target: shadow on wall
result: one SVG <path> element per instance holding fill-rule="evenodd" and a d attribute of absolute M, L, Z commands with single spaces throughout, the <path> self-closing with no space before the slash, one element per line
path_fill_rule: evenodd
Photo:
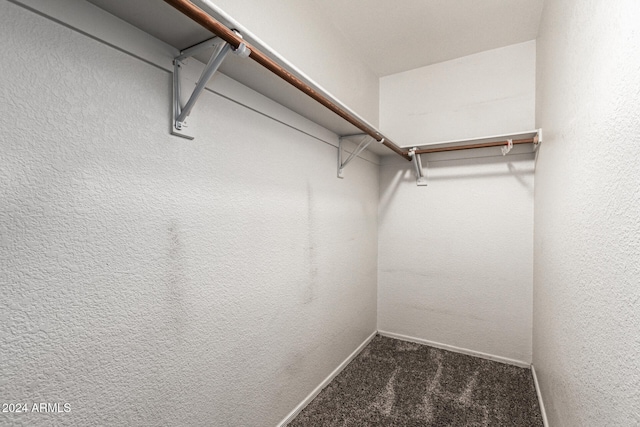
<path fill-rule="evenodd" d="M 393 201 L 397 195 L 401 186 L 415 185 L 416 176 L 412 164 L 408 162 L 400 163 L 396 163 L 399 160 L 395 159 L 394 163 L 388 164 L 384 163 L 380 166 L 381 170 L 379 188 L 379 207 L 378 216 L 379 222 L 384 219 L 389 207 L 394 205 Z M 398 167 L 396 171 L 391 177 L 390 168 Z"/>
<path fill-rule="evenodd" d="M 393 201 L 402 187 L 406 187 L 409 192 L 409 187 L 414 188 L 416 192 L 429 193 L 429 188 L 443 183 L 470 180 L 502 178 L 511 178 L 527 191 L 528 195 L 533 198 L 534 194 L 534 183 L 533 178 L 535 166 L 534 161 L 536 154 L 532 152 L 505 156 L 499 155 L 493 155 L 469 157 L 469 153 L 454 152 L 422 154 L 423 172 L 427 179 L 427 187 L 417 187 L 415 171 L 412 163 L 395 159 L 381 165 L 380 186 L 380 196 L 379 219 L 384 219 L 388 207 L 393 205 Z"/>
<path fill-rule="evenodd" d="M 525 181 L 523 178 L 534 174 L 534 153 L 529 153 L 510 156 L 494 156 L 452 159 L 434 159 L 424 156 L 422 160 L 425 173 L 429 180 L 444 180 L 478 178 L 487 178 L 505 176 L 511 176 L 518 180 L 522 186 L 533 191 L 533 187 L 532 183 Z"/>

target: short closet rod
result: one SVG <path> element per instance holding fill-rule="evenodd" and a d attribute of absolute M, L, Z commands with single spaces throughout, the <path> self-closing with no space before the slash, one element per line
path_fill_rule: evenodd
<path fill-rule="evenodd" d="M 438 152 L 453 151 L 470 149 L 490 147 L 500 146 L 504 146 L 509 142 L 506 140 L 504 141 L 499 141 L 486 143 L 482 143 L 466 145 L 445 147 L 427 148 L 423 148 L 415 150 L 415 154 L 421 154 Z M 529 139 L 514 140 L 512 141 L 514 145 L 519 144 L 533 143 L 535 138 L 527 138 Z"/>
<path fill-rule="evenodd" d="M 401 148 L 353 113 L 342 107 L 336 102 L 312 87 L 311 78 L 308 83 L 297 77 L 252 45 L 245 41 L 224 25 L 188 0 L 164 0 L 169 4 L 191 19 L 236 48 L 243 42 L 251 50 L 250 58 L 312 98 L 342 118 L 407 160 L 412 160 L 407 151 Z M 211 2 L 205 3 L 211 8 Z M 304 74 L 296 70 L 297 74 Z M 320 86 L 314 84 L 316 88 Z"/>

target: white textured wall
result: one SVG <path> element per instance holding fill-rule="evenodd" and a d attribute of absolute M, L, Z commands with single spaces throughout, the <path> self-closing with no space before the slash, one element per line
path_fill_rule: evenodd
<path fill-rule="evenodd" d="M 379 330 L 435 342 L 523 362 L 531 361 L 531 335 L 533 207 L 533 162 L 529 154 L 510 156 L 506 159 L 493 157 L 428 162 L 428 187 L 416 187 L 413 166 L 402 159 L 385 157 L 380 176 L 378 317 Z"/>
<path fill-rule="evenodd" d="M 533 162 L 531 154 L 501 157 L 499 147 L 472 152 L 438 153 L 422 156 L 429 180 L 429 187 L 416 187 L 413 166 L 402 159 L 385 158 L 380 174 L 378 328 L 385 331 L 525 362 L 531 361 L 531 334 L 533 246 Z M 387 77 L 381 78 L 381 125 L 392 135 L 405 131 L 404 141 L 422 142 L 463 137 L 478 137 L 534 128 L 535 42 L 527 42 Z"/>
<path fill-rule="evenodd" d="M 10 60 L 2 61 L 2 87 L 0 107 L 0 237 L 0 396 L 2 402 L 68 402 L 71 414 L 0 415 L 0 424 L 31 425 L 200 425 L 256 426 L 275 425 L 375 330 L 378 165 L 359 159 L 349 165 L 348 180 L 335 178 L 335 148 L 209 92 L 204 93 L 193 113 L 199 126 L 198 138 L 191 142 L 168 135 L 171 74 L 5 1 L 0 2 L 0 47 Z"/>
<path fill-rule="evenodd" d="M 640 426 L 640 137 L 640 2 L 635 0 L 605 1 L 546 1 L 538 40 L 537 105 L 537 124 L 544 129 L 545 140 L 540 151 L 536 171 L 535 211 L 534 362 L 551 426 Z"/>
<path fill-rule="evenodd" d="M 380 78 L 380 129 L 406 146 L 436 142 L 517 132 L 534 129 L 535 95 L 535 40 L 460 58 Z"/>
<path fill-rule="evenodd" d="M 373 125 L 377 127 L 379 116 L 379 85 L 378 76 L 359 59 L 358 53 L 345 37 L 341 37 L 339 29 L 334 27 L 322 8 L 317 6 L 315 0 L 213 0 L 214 3 L 315 81 Z"/>

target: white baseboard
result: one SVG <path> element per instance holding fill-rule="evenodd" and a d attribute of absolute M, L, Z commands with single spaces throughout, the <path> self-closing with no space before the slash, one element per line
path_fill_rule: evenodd
<path fill-rule="evenodd" d="M 413 337 L 389 332 L 379 330 L 378 332 L 380 335 L 392 338 L 426 345 L 454 352 L 499 362 L 525 368 L 530 368 L 531 364 L 527 362 L 517 360 L 489 354 L 468 349 L 440 343 L 423 339 Z"/>
<path fill-rule="evenodd" d="M 537 395 L 540 408 L 543 421 L 544 427 L 549 427 L 549 425 L 543 400 L 539 384 L 534 365 L 532 363 L 531 368 L 532 374 Z"/>
<path fill-rule="evenodd" d="M 296 417 L 319 393 L 343 370 L 371 341 L 376 335 L 378 331 L 375 331 L 367 338 L 333 371 L 304 399 L 276 426 L 279 427 L 284 427 Z"/>

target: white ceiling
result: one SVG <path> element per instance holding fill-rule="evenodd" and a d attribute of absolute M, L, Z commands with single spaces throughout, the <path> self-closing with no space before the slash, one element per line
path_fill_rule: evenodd
<path fill-rule="evenodd" d="M 387 0 L 324 0 L 315 4 L 326 10 L 328 18 L 360 52 L 365 63 L 380 76 L 392 74 L 484 51 L 534 39 L 537 35 L 544 0 L 404 0 L 391 2 Z"/>
<path fill-rule="evenodd" d="M 360 53 L 361 59 L 380 77 L 484 51 L 534 39 L 536 38 L 543 4 L 543 0 L 395 0 L 323 0 L 312 3 L 330 20 L 333 27 Z M 177 12 L 170 6 L 160 0 L 88 0 L 98 6 L 168 43 L 182 49 L 210 37 L 210 33 Z"/>

